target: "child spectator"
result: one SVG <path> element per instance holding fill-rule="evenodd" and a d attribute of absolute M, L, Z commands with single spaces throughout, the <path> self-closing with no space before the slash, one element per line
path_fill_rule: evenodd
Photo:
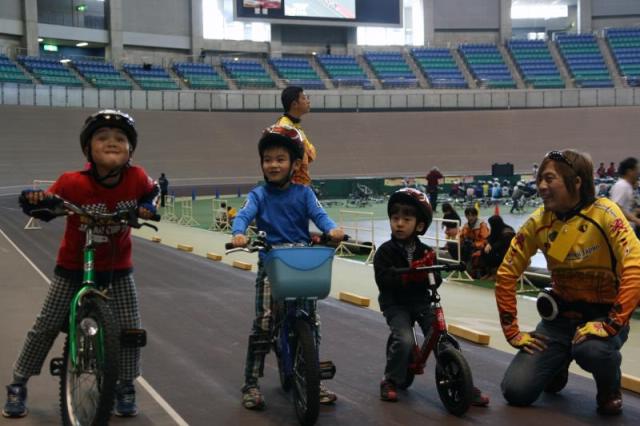
<path fill-rule="evenodd" d="M 244 206 L 234 220 L 232 231 L 232 242 L 235 247 L 244 247 L 248 242 L 245 232 L 248 226 L 255 219 L 259 230 L 266 232 L 268 244 L 275 245 L 305 243 L 310 243 L 309 220 L 313 221 L 316 226 L 335 240 L 341 240 L 345 234 L 328 216 L 318 201 L 310 187 L 292 183 L 292 176 L 301 166 L 304 148 L 302 135 L 294 127 L 274 125 L 265 130 L 258 147 L 262 169 L 266 184 L 251 191 Z M 271 307 L 271 289 L 262 263 L 260 260 L 256 280 L 256 297 L 255 302 L 256 314 L 249 340 L 246 362 L 242 404 L 246 409 L 264 409 L 265 402 L 257 381 L 263 374 L 265 352 L 260 342 L 269 341 L 272 326 Z M 321 385 L 320 390 L 320 404 L 330 404 L 336 401 L 336 395 Z M 318 317 L 314 303 L 310 303 L 310 313 Z"/>
<path fill-rule="evenodd" d="M 134 121 L 129 115 L 113 110 L 102 110 L 88 117 L 80 134 L 80 146 L 91 167 L 82 171 L 63 173 L 47 191 L 23 191 L 19 202 L 27 215 L 33 210 L 48 207 L 55 203 L 54 194 L 89 211 L 111 212 L 130 206 L 137 206 L 139 217 L 149 219 L 155 214 L 155 202 L 160 190 L 141 168 L 130 164 L 138 140 Z M 22 417 L 26 415 L 27 382 L 31 376 L 39 374 L 45 359 L 67 318 L 71 298 L 83 282 L 83 249 L 86 238 L 79 215 L 71 215 L 67 218 L 64 236 L 59 249 L 54 275 L 41 312 L 28 334 L 20 355 L 14 366 L 12 383 L 7 387 L 8 398 L 2 413 L 6 417 Z M 135 329 L 141 327 L 133 271 L 130 229 L 126 226 L 119 229 L 108 228 L 108 234 L 100 235 L 98 228 L 93 234 L 102 238 L 103 243 L 97 243 L 95 259 L 96 283 L 110 287 L 110 305 L 121 329 Z M 140 349 L 122 347 L 119 360 L 119 372 L 114 413 L 119 416 L 136 416 L 137 410 L 133 380 L 140 375 Z M 50 221 L 54 217 L 51 213 L 34 212 L 34 217 Z"/>
<path fill-rule="evenodd" d="M 391 229 L 391 239 L 380 246 L 374 257 L 374 267 L 376 283 L 379 289 L 379 305 L 391 331 L 384 376 L 380 386 L 380 399 L 393 402 L 398 400 L 397 386 L 405 381 L 410 353 L 413 343 L 413 323 L 417 322 L 426 337 L 434 319 L 428 292 L 428 285 L 439 285 L 443 282 L 439 273 L 431 274 L 420 273 L 400 274 L 396 273 L 394 268 L 430 266 L 436 263 L 435 251 L 420 241 L 419 236 L 424 235 L 432 220 L 432 209 L 425 194 L 415 189 L 405 188 L 397 191 L 390 197 L 387 208 Z M 474 405 L 486 406 L 489 402 L 488 397 L 482 395 L 479 389 L 474 388 Z"/>
<path fill-rule="evenodd" d="M 467 222 L 463 227 L 460 233 L 460 241 L 463 261 L 468 263 L 468 269 L 474 278 L 479 278 L 482 274 L 483 265 L 481 263 L 481 256 L 489 235 L 489 228 L 485 222 L 478 220 L 478 212 L 476 208 L 472 207 L 465 208 L 465 215 Z"/>

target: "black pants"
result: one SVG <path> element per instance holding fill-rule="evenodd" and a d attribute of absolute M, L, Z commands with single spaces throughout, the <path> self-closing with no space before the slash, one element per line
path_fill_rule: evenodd
<path fill-rule="evenodd" d="M 161 207 L 165 207 L 165 199 L 167 195 L 167 192 L 162 192 L 161 195 Z"/>

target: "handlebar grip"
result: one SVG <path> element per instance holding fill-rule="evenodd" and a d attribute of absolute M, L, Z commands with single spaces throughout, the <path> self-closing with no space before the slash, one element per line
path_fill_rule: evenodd
<path fill-rule="evenodd" d="M 230 250 L 234 248 L 235 248 L 233 244 L 234 243 L 225 243 L 225 250 Z"/>
<path fill-rule="evenodd" d="M 149 219 L 152 221 L 154 221 L 159 222 L 161 219 L 161 215 L 156 213 L 157 214 L 155 214 Z"/>

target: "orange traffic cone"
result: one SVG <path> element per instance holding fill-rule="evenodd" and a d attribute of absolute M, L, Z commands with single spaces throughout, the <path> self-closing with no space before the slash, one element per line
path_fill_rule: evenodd
<path fill-rule="evenodd" d="M 499 204 L 496 204 L 495 207 L 494 211 L 494 215 L 499 216 L 500 214 Z"/>

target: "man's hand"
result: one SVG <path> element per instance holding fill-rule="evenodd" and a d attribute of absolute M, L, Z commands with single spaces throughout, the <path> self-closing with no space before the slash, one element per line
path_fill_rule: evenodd
<path fill-rule="evenodd" d="M 248 238 L 243 234 L 237 234 L 233 236 L 232 241 L 231 241 L 234 247 L 244 247 L 246 246 L 248 242 Z"/>
<path fill-rule="evenodd" d="M 487 243 L 484 248 L 484 253 L 488 254 L 492 249 L 491 245 L 488 243 Z"/>
<path fill-rule="evenodd" d="M 509 340 L 508 343 L 515 348 L 523 350 L 529 354 L 533 354 L 534 350 L 543 351 L 547 348 L 546 342 L 548 341 L 548 337 L 532 332 L 519 332 L 517 335 Z"/>
<path fill-rule="evenodd" d="M 344 230 L 340 227 L 333 229 L 329 231 L 328 235 L 330 236 L 332 240 L 337 241 L 342 241 L 344 238 Z"/>
<path fill-rule="evenodd" d="M 588 322 L 582 326 L 578 327 L 572 341 L 573 344 L 578 344 L 590 337 L 608 338 L 610 336 L 605 327 L 603 322 L 597 321 L 592 322 Z"/>

